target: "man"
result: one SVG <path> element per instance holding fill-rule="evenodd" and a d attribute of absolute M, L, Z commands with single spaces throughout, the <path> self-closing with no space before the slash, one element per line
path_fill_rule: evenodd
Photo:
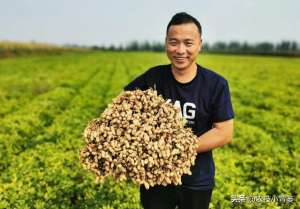
<path fill-rule="evenodd" d="M 191 169 L 193 175 L 184 175 L 182 178 L 182 185 L 178 186 L 172 185 L 150 187 L 147 191 L 144 186 L 140 186 L 141 202 L 145 209 L 174 209 L 177 205 L 179 209 L 197 209 L 208 208 L 214 186 L 214 163 L 212 153 L 212 149 L 222 146 L 230 142 L 233 134 L 233 119 L 234 115 L 231 102 L 228 84 L 224 78 L 217 74 L 197 64 L 196 60 L 202 46 L 202 29 L 199 21 L 185 12 L 175 14 L 172 18 L 167 27 L 165 45 L 167 55 L 171 62 L 171 65 L 162 65 L 154 67 L 150 69 L 130 83 L 123 89 L 127 90 L 155 88 L 166 100 L 173 103 L 176 107 L 180 108 L 183 116 L 187 121 L 188 125 L 199 138 L 198 142 L 197 157 L 194 165 Z"/>

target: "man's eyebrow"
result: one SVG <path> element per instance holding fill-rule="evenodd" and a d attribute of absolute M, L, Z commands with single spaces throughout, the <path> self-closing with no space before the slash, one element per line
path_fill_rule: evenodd
<path fill-rule="evenodd" d="M 166 38 L 169 40 L 178 40 L 178 39 L 170 37 Z"/>
<path fill-rule="evenodd" d="M 194 39 L 184 39 L 184 41 L 189 42 L 194 42 Z"/>
<path fill-rule="evenodd" d="M 181 41 L 179 39 L 171 37 L 166 38 L 170 41 L 179 41 L 177 40 Z M 183 40 L 185 42 L 193 42 L 196 40 L 188 38 Z"/>

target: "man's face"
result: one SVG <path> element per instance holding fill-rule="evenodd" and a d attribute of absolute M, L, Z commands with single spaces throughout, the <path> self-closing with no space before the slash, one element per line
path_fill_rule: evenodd
<path fill-rule="evenodd" d="M 179 70 L 184 70 L 188 68 L 195 63 L 196 63 L 196 59 L 201 49 L 202 43 L 199 32 L 197 26 L 193 23 L 188 23 L 184 24 L 176 25 L 171 25 L 169 28 L 166 39 L 166 51 L 167 55 L 171 62 L 174 67 Z"/>

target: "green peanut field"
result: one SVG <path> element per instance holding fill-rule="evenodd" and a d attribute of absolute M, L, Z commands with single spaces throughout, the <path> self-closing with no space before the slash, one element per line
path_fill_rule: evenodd
<path fill-rule="evenodd" d="M 82 135 L 84 128 L 91 119 L 98 117 L 112 98 L 119 94 L 127 83 L 152 66 L 169 63 L 164 53 L 136 52 L 95 52 L 73 53 L 59 55 L 27 56 L 0 60 L 0 208 L 28 209 L 35 208 L 67 208 L 136 209 L 140 207 L 138 186 L 128 181 L 119 183 L 109 179 L 101 183 L 96 183 L 94 175 L 82 167 L 79 160 L 79 151 L 85 144 Z M 198 63 L 223 75 L 229 82 L 235 114 L 235 129 L 232 143 L 213 151 L 216 167 L 216 186 L 213 192 L 210 208 L 300 208 L 300 58 L 265 57 L 253 56 L 221 55 L 200 54 Z"/>

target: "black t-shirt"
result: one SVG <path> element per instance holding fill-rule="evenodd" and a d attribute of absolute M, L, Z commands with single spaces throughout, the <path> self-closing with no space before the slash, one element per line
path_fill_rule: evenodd
<path fill-rule="evenodd" d="M 214 122 L 221 122 L 234 118 L 234 113 L 232 107 L 229 89 L 227 81 L 221 76 L 214 72 L 199 65 L 197 65 L 197 73 L 193 80 L 187 83 L 179 83 L 174 77 L 171 71 L 171 64 L 157 66 L 150 69 L 138 77 L 126 86 L 124 89 L 128 91 L 138 89 L 145 90 L 149 88 L 156 89 L 163 98 L 171 102 L 178 107 L 180 106 L 183 117 L 187 120 L 187 126 L 192 128 L 193 132 L 198 136 L 199 136 L 211 129 Z M 215 170 L 212 151 L 209 151 L 197 154 L 195 165 L 191 168 L 192 172 L 192 175 L 184 175 L 182 178 L 183 187 L 191 189 L 200 190 L 212 189 L 214 186 L 214 178 Z"/>

